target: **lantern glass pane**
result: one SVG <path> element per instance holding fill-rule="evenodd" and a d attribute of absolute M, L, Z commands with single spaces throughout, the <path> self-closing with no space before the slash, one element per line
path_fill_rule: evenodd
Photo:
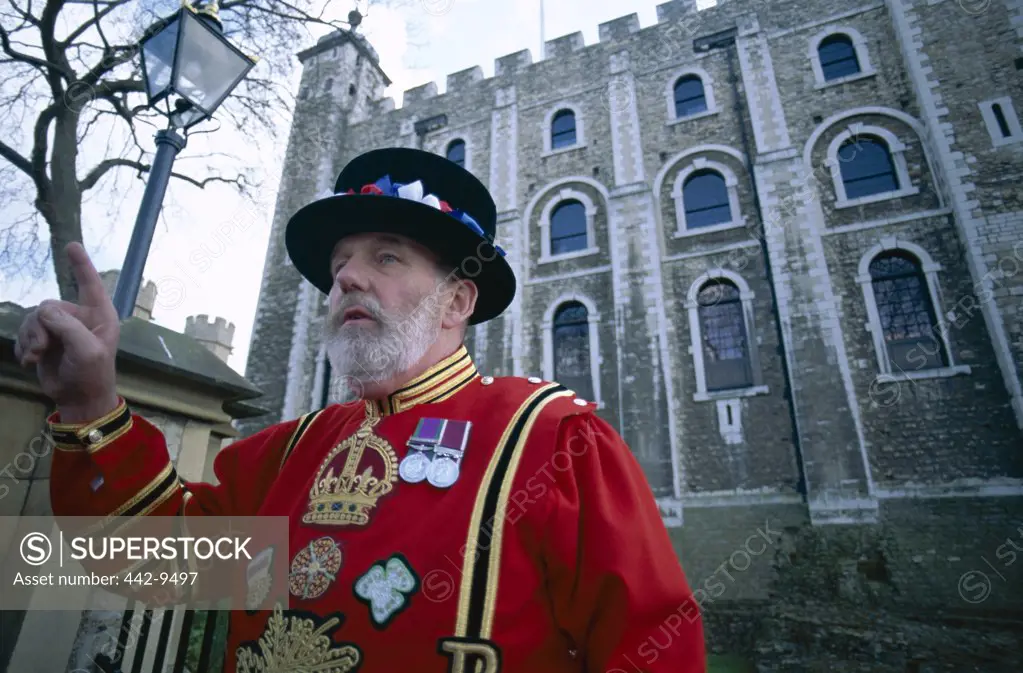
<path fill-rule="evenodd" d="M 146 72 L 147 95 L 152 98 L 163 92 L 171 84 L 172 69 L 181 21 L 175 18 L 171 23 L 147 40 L 143 45 L 143 55 Z"/>
<path fill-rule="evenodd" d="M 250 61 L 194 15 L 186 15 L 183 26 L 174 85 L 175 91 L 208 114 L 212 114 L 251 65 Z"/>
<path fill-rule="evenodd" d="M 187 128 L 201 121 L 206 117 L 206 113 L 194 106 L 190 106 L 186 109 L 173 111 L 170 115 L 171 122 L 175 128 Z"/>

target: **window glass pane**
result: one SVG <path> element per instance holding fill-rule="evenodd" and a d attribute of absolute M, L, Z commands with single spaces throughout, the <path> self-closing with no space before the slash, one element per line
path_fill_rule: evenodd
<path fill-rule="evenodd" d="M 936 324 L 936 319 L 924 276 L 916 260 L 903 253 L 892 253 L 875 258 L 870 265 L 874 298 L 889 356 L 895 371 L 940 367 L 945 364 L 944 350 Z"/>
<path fill-rule="evenodd" d="M 576 142 L 576 133 L 575 116 L 573 112 L 569 110 L 562 110 L 555 115 L 552 124 L 552 149 L 557 149 L 562 147 L 573 146 Z"/>
<path fill-rule="evenodd" d="M 675 111 L 677 117 L 683 117 L 708 110 L 706 102 L 703 84 L 701 79 L 693 74 L 679 79 L 674 88 Z"/>
<path fill-rule="evenodd" d="M 727 189 L 724 178 L 718 172 L 707 170 L 695 172 L 687 178 L 683 186 L 683 200 L 685 211 L 687 228 L 693 228 L 728 222 L 732 219 Z"/>
<path fill-rule="evenodd" d="M 462 141 L 453 141 L 448 147 L 447 154 L 447 158 L 451 161 L 459 165 L 464 167 L 465 159 L 465 143 Z"/>
<path fill-rule="evenodd" d="M 586 308 L 578 302 L 570 302 L 559 308 L 555 315 L 553 336 L 554 354 L 554 379 L 561 383 L 585 399 L 593 400 L 593 392 L 590 353 L 588 315 Z"/>
<path fill-rule="evenodd" d="M 819 58 L 823 74 L 826 81 L 855 74 L 860 72 L 860 68 L 854 47 L 850 38 L 844 35 L 833 35 L 822 41 L 818 49 Z"/>
<path fill-rule="evenodd" d="M 897 190 L 899 186 L 892 159 L 886 144 L 878 139 L 861 137 L 849 140 L 839 149 L 838 156 L 841 176 L 845 187 L 847 198 L 855 198 Z"/>
<path fill-rule="evenodd" d="M 752 386 L 752 370 L 749 363 L 748 345 L 742 306 L 738 290 L 733 284 L 722 281 L 713 281 L 703 287 L 697 296 L 706 382 L 709 390 L 716 390 Z"/>
<path fill-rule="evenodd" d="M 551 254 L 558 254 L 585 249 L 587 245 L 586 216 L 584 207 L 580 202 L 572 200 L 564 202 L 556 206 L 551 216 Z"/>

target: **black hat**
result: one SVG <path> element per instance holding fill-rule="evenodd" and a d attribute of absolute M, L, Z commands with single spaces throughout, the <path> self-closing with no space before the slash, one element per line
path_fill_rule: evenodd
<path fill-rule="evenodd" d="M 444 157 L 425 151 L 407 148 L 384 148 L 362 154 L 346 165 L 337 179 L 333 194 L 303 207 L 289 221 L 285 236 L 287 252 L 298 271 L 326 295 L 333 284 L 329 263 L 336 243 L 347 235 L 361 233 L 392 233 L 408 237 L 429 248 L 463 277 L 473 280 L 478 288 L 478 299 L 469 323 L 477 324 L 498 316 L 511 302 L 517 289 L 514 274 L 504 257 L 504 251 L 494 243 L 496 226 L 496 206 L 486 187 L 471 173 Z"/>

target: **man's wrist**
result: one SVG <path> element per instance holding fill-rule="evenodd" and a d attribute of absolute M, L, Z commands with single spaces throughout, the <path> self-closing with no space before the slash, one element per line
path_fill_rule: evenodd
<path fill-rule="evenodd" d="M 50 434 L 57 448 L 64 450 L 86 450 L 90 453 L 98 451 L 130 431 L 133 425 L 131 412 L 123 398 L 116 397 L 112 406 L 108 403 L 92 405 L 91 407 L 60 407 L 57 412 L 48 418 Z M 69 419 L 86 418 L 87 422 L 74 422 Z M 71 413 L 71 417 L 64 417 L 69 409 Z M 109 411 L 103 413 L 103 408 Z"/>
<path fill-rule="evenodd" d="M 88 425 L 108 415 L 120 406 L 121 400 L 115 393 L 84 405 L 58 405 L 59 425 Z"/>

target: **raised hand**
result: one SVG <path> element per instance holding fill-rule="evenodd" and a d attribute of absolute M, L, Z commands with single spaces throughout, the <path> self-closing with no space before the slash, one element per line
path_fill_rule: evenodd
<path fill-rule="evenodd" d="M 65 248 L 79 289 L 78 304 L 57 300 L 45 300 L 26 316 L 20 328 L 15 346 L 15 356 L 24 367 L 35 366 L 42 391 L 56 403 L 62 423 L 82 423 L 94 420 L 114 410 L 118 405 L 115 364 L 120 330 L 119 318 L 111 299 L 107 295 L 99 275 L 83 247 L 78 243 L 71 243 Z"/>

